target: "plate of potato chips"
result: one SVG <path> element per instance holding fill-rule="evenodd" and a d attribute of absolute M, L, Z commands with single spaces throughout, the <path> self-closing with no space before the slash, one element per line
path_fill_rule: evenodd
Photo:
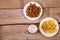
<path fill-rule="evenodd" d="M 42 34 L 47 37 L 51 37 L 56 35 L 58 33 L 59 27 L 58 23 L 54 18 L 48 17 L 46 18 L 44 18 L 40 23 L 39 27 L 41 34 Z"/>

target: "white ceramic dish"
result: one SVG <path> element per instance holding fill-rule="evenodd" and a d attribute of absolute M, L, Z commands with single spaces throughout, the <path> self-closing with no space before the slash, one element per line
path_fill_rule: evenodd
<path fill-rule="evenodd" d="M 37 28 L 36 25 L 31 24 L 33 25 L 29 25 L 28 30 L 30 33 L 36 33 L 37 32 Z"/>
<path fill-rule="evenodd" d="M 54 18 L 48 17 L 46 18 L 44 18 L 40 23 L 39 27 L 41 34 L 47 37 L 51 37 L 56 35 L 59 29 L 59 27 L 58 23 Z M 49 34 L 51 33 L 48 34 L 43 31 L 42 26 L 43 22 L 47 21 L 48 20 L 54 20 L 56 27 L 57 31 L 53 32 L 55 33 Z"/>
<path fill-rule="evenodd" d="M 27 3 L 24 7 L 23 12 L 25 17 L 30 20 L 36 20 L 40 18 L 42 14 L 43 10 L 42 11 L 42 7 L 39 3 L 35 2 L 31 2 Z M 26 14 L 27 7 L 30 6 L 30 3 L 35 4 L 37 4 L 35 5 L 41 8 L 41 10 L 40 15 L 38 17 L 34 18 L 28 17 Z"/>

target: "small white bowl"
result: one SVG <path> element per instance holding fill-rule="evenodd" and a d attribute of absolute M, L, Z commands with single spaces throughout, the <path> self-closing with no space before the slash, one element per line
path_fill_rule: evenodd
<path fill-rule="evenodd" d="M 25 17 L 30 20 L 36 20 L 40 18 L 42 14 L 43 11 L 42 8 L 41 4 L 40 4 L 36 2 L 31 2 L 27 3 L 24 7 L 23 12 Z M 32 18 L 26 15 L 26 11 L 28 6 L 30 6 L 30 3 L 35 4 L 37 4 L 35 5 L 41 8 L 40 11 L 41 11 L 39 16 L 34 18 Z"/>
<path fill-rule="evenodd" d="M 33 25 L 29 25 L 28 30 L 30 33 L 36 33 L 37 32 L 37 28 L 36 25 L 31 24 Z"/>
<path fill-rule="evenodd" d="M 47 37 L 52 37 L 56 35 L 59 29 L 59 27 L 58 23 L 54 18 L 48 17 L 46 18 L 44 18 L 40 23 L 39 27 L 41 34 Z M 44 32 L 42 28 L 42 24 L 46 21 L 48 20 L 54 20 L 56 27 L 57 31 L 55 31 L 55 32 L 51 34 L 49 32 L 49 34 Z"/>

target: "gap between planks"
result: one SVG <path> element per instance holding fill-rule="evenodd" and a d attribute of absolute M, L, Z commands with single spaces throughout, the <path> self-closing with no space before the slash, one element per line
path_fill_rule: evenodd
<path fill-rule="evenodd" d="M 13 25 L 29 25 L 33 24 L 37 25 L 38 24 L 39 25 L 41 23 L 14 23 L 12 24 L 0 24 L 0 26 L 4 26 Z M 60 21 L 58 24 L 60 25 Z"/>

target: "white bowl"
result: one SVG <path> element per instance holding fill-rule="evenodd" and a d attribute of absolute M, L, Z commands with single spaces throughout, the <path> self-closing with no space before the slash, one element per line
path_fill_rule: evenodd
<path fill-rule="evenodd" d="M 54 18 L 48 17 L 46 18 L 44 18 L 40 23 L 39 27 L 41 34 L 47 37 L 51 37 L 56 35 L 59 29 L 59 27 L 58 23 Z M 49 34 L 44 32 L 42 28 L 42 24 L 46 21 L 48 20 L 54 20 L 56 27 L 57 31 L 55 31 L 55 32 L 51 34 L 49 32 Z"/>
<path fill-rule="evenodd" d="M 42 7 L 39 3 L 35 2 L 31 2 L 27 3 L 24 7 L 23 12 L 25 17 L 30 20 L 36 20 L 40 18 L 42 14 Z M 35 5 L 41 8 L 40 12 L 41 11 L 39 16 L 34 18 L 32 18 L 26 15 L 26 11 L 28 6 L 30 6 L 30 3 L 35 4 L 37 4 Z"/>
<path fill-rule="evenodd" d="M 30 26 L 29 24 L 28 31 L 31 33 L 36 33 L 37 32 L 37 28 L 36 25 L 32 24 Z"/>

